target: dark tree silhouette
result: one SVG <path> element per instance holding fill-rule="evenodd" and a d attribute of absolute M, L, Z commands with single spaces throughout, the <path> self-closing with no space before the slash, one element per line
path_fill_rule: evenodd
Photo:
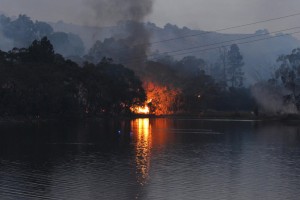
<path fill-rule="evenodd" d="M 88 114 L 95 115 L 111 114 L 113 115 L 130 113 L 130 107 L 136 105 L 140 105 L 146 98 L 141 81 L 135 76 L 134 72 L 120 65 L 112 64 L 107 58 L 97 65 L 86 63 L 82 69 L 75 63 L 69 60 L 65 60 L 61 55 L 55 53 L 52 45 L 48 39 L 45 37 L 40 40 L 36 40 L 31 44 L 29 48 L 15 49 L 7 53 L 0 51 L 0 116 L 23 116 L 31 117 L 42 116 L 47 117 L 51 116 L 74 115 L 79 116 Z"/>
<path fill-rule="evenodd" d="M 231 45 L 229 50 L 227 54 L 228 58 L 228 70 L 227 68 L 228 76 L 228 80 L 230 81 L 231 87 L 238 88 L 243 86 L 244 76 L 243 78 L 244 72 L 243 74 L 242 68 L 244 64 L 243 60 L 243 56 L 241 54 L 239 50 L 239 48 L 236 44 L 232 44 L 234 45 Z"/>
<path fill-rule="evenodd" d="M 55 55 L 53 46 L 47 37 L 43 37 L 40 41 L 36 40 L 34 40 L 32 44 L 29 46 L 28 51 L 28 62 L 36 62 L 49 63 L 53 63 L 54 61 L 54 55 Z"/>

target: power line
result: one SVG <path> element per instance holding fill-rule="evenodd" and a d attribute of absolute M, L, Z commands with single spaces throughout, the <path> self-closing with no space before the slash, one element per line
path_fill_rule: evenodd
<path fill-rule="evenodd" d="M 244 37 L 236 39 L 228 40 L 220 42 L 207 44 L 198 46 L 196 46 L 188 48 L 171 51 L 163 52 L 159 54 L 162 54 L 177 53 L 178 52 L 190 50 L 194 49 L 198 49 L 200 48 L 213 46 L 217 45 L 224 44 L 231 42 L 235 42 L 237 41 L 244 40 L 252 38 L 260 37 L 272 34 L 284 32 L 282 31 L 288 31 L 296 29 L 299 29 L 300 27 L 292 27 L 294 28 L 289 28 L 276 31 L 260 34 L 256 35 L 252 35 L 247 37 Z M 135 60 L 144 59 L 144 56 L 142 56 L 138 57 L 129 59 L 129 61 L 131 60 Z M 157 55 L 155 54 L 150 54 L 152 55 L 148 55 L 148 57 L 154 57 Z M 176 55 L 178 54 L 174 54 Z"/>
<path fill-rule="evenodd" d="M 183 38 L 199 36 L 209 34 L 214 32 L 218 32 L 232 29 L 249 26 L 262 23 L 279 20 L 281 19 L 293 17 L 298 16 L 300 15 L 300 11 L 299 13 L 296 13 L 284 16 L 274 18 L 258 21 L 245 24 L 218 29 L 214 30 L 215 31 L 204 32 L 197 34 L 183 36 L 172 38 L 167 39 L 148 43 L 143 43 L 137 45 L 151 45 L 159 43 L 164 42 L 175 40 Z M 290 30 L 298 28 L 300 28 L 300 27 L 293 27 L 295 28 L 284 29 L 279 31 L 275 31 L 270 33 L 266 33 L 257 35 L 253 35 L 242 38 L 232 40 L 224 41 L 219 43 L 215 43 L 199 46 L 189 48 L 185 49 L 178 50 L 167 52 L 162 52 L 165 53 L 174 53 L 188 50 L 200 48 L 205 47 L 232 42 L 250 38 L 257 37 L 274 33 Z M 133 60 L 144 59 L 144 56 L 142 57 L 131 58 L 130 60 Z M 153 55 L 151 55 L 147 57 L 153 57 Z M 123 48 L 126 49 L 128 48 Z"/>
<path fill-rule="evenodd" d="M 299 33 L 300 33 L 300 31 L 295 31 L 295 32 L 283 34 L 281 35 L 277 35 L 266 38 L 257 39 L 255 40 L 243 42 L 237 43 L 234 44 L 241 45 L 246 44 L 253 43 L 266 40 L 272 39 L 285 36 L 293 35 Z M 214 47 L 216 48 L 204 49 L 195 51 L 187 52 L 173 55 L 175 56 L 188 54 L 198 52 L 212 50 L 218 49 L 222 47 L 229 47 L 232 45 L 223 45 L 225 46 Z"/>
<path fill-rule="evenodd" d="M 300 31 L 295 31 L 297 32 L 288 33 L 280 35 L 270 36 L 272 37 L 258 39 L 244 42 L 235 43 L 235 44 L 240 45 L 246 44 L 253 43 L 266 40 L 272 39 L 285 36 L 292 35 L 299 33 L 300 33 Z M 197 52 L 202 52 L 207 51 L 216 50 L 222 47 L 230 47 L 230 45 L 223 45 L 221 46 L 215 47 L 203 49 L 200 50 L 187 52 L 175 54 L 171 56 L 173 56 L 184 55 Z M 172 52 L 174 51 L 170 51 L 168 52 L 164 52 L 164 54 L 174 53 Z M 153 55 L 149 57 L 154 57 L 157 55 Z M 139 59 L 135 59 L 136 62 L 139 61 Z M 125 64 L 129 64 L 133 62 L 129 62 Z M 180 50 L 183 51 L 187 49 L 185 49 Z M 142 61 L 141 57 L 140 59 L 140 61 Z M 201 48 L 200 46 L 199 48 Z M 188 48 L 187 50 L 189 50 Z M 144 58 L 143 59 L 144 61 Z"/>
<path fill-rule="evenodd" d="M 204 32 L 197 34 L 183 36 L 171 38 L 163 40 L 156 41 L 148 43 L 146 44 L 151 45 L 156 44 L 158 43 L 171 41 L 184 38 L 191 37 L 199 36 L 209 34 L 215 32 L 219 32 L 228 30 L 233 29 L 249 26 L 258 24 L 267 22 L 279 20 L 292 17 L 298 16 L 300 15 L 300 11 L 299 13 L 296 13 L 284 16 L 274 18 L 258 21 L 245 24 L 234 26 L 219 29 L 213 30 L 215 31 L 210 31 Z"/>
<path fill-rule="evenodd" d="M 234 29 L 249 26 L 259 24 L 267 22 L 279 20 L 287 18 L 295 17 L 296 16 L 300 16 L 300 12 L 298 13 L 296 13 L 284 16 L 274 18 L 258 21 L 245 24 L 234 26 L 223 28 L 213 30 L 215 31 L 210 31 L 202 32 L 197 34 L 189 35 L 184 35 L 177 37 L 152 42 L 144 43 L 137 44 L 137 46 L 142 45 L 156 45 L 156 44 L 165 42 L 177 40 L 179 39 L 193 37 L 207 35 L 211 33 Z M 122 49 L 126 49 L 129 47 L 123 47 L 118 50 Z"/>
<path fill-rule="evenodd" d="M 284 29 L 272 32 L 265 33 L 256 35 L 253 35 L 249 36 L 236 39 L 228 40 L 216 43 L 207 44 L 199 46 L 192 47 L 184 49 L 175 50 L 170 53 L 174 53 L 187 50 L 196 49 L 204 47 L 212 46 L 226 43 L 233 42 L 237 41 L 242 40 L 258 37 L 268 35 L 277 33 L 281 33 L 281 32 L 295 29 L 299 29 L 300 27 L 294 27 L 292 28 Z M 163 52 L 162 54 L 166 53 L 167 52 Z M 169 53 L 168 51 L 167 53 Z M 150 56 L 151 58 L 151 55 Z"/>

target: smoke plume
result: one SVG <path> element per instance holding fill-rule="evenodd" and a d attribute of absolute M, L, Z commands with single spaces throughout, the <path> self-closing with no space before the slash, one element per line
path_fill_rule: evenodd
<path fill-rule="evenodd" d="M 120 60 L 130 60 L 136 57 L 146 57 L 148 51 L 149 45 L 148 46 L 150 37 L 148 32 L 145 28 L 143 23 L 145 19 L 152 11 L 153 4 L 153 0 L 86 0 L 88 6 L 92 9 L 96 22 L 99 26 L 104 26 L 110 24 L 119 24 L 125 33 L 126 37 L 121 38 L 122 39 L 121 43 L 128 47 L 128 51 L 132 52 L 130 57 Z M 137 65 L 141 66 L 139 65 L 142 63 L 127 66 L 132 68 L 137 69 Z M 116 39 L 120 39 L 117 32 L 112 37 Z"/>
<path fill-rule="evenodd" d="M 129 20 L 131 21 L 142 22 L 145 18 L 147 16 L 152 12 L 153 2 L 153 0 L 87 0 L 87 3 L 91 8 L 94 12 L 94 17 L 96 17 L 97 23 L 100 25 L 114 24 L 119 22 L 120 21 L 125 21 Z"/>
<path fill-rule="evenodd" d="M 261 82 L 263 83 L 258 83 L 252 87 L 252 94 L 256 101 L 259 105 L 263 112 L 263 113 L 272 115 L 283 114 L 297 114 L 297 109 L 294 103 L 292 102 L 285 102 L 284 98 L 282 97 L 286 94 L 288 94 L 291 92 L 279 87 L 280 86 L 275 87 L 267 83 Z"/>
<path fill-rule="evenodd" d="M 14 46 L 14 42 L 10 39 L 4 36 L 4 33 L 3 35 L 1 28 L 0 30 L 0 50 L 4 51 L 8 51 L 11 50 Z"/>
<path fill-rule="evenodd" d="M 4 51 L 8 51 L 12 49 L 14 47 L 14 43 L 13 40 L 10 39 L 6 37 L 4 33 L 3 32 L 3 28 L 0 20 L 0 50 Z"/>

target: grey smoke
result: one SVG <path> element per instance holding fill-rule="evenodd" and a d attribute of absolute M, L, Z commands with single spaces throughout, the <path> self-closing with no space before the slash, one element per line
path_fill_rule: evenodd
<path fill-rule="evenodd" d="M 278 85 L 272 87 L 269 83 L 265 82 L 260 82 L 253 86 L 251 91 L 253 96 L 260 107 L 261 111 L 263 111 L 263 113 L 274 115 L 281 114 L 298 114 L 297 109 L 295 104 L 291 102 L 288 103 L 284 101 L 284 100 L 283 96 L 291 93 L 291 91 L 289 91 Z"/>
<path fill-rule="evenodd" d="M 7 51 L 11 50 L 14 46 L 14 41 L 6 37 L 3 33 L 3 31 L 1 27 L 1 23 L 0 26 L 0 42 L 1 40 L 0 45 L 0 50 L 5 51 Z"/>
<path fill-rule="evenodd" d="M 6 37 L 3 33 L 3 27 L 0 21 L 0 50 L 4 51 L 8 51 L 12 49 L 13 48 L 13 44 L 14 44 L 12 40 Z M 0 15 L 2 14 L 0 11 Z"/>
<path fill-rule="evenodd" d="M 99 26 L 104 26 L 107 24 L 117 24 L 122 27 L 123 31 L 126 30 L 126 38 L 119 38 L 118 32 L 110 37 L 117 39 L 122 39 L 125 44 L 132 50 L 136 52 L 131 55 L 136 55 L 139 57 L 146 57 L 149 48 L 150 36 L 143 23 L 146 17 L 152 12 L 153 4 L 153 0 L 86 0 L 87 4 L 93 12 L 94 19 Z M 141 63 L 137 63 L 132 65 L 128 65 L 128 67 L 136 69 L 138 65 L 141 66 Z M 134 59 L 133 58 L 125 58 L 128 60 Z"/>
<path fill-rule="evenodd" d="M 152 12 L 153 4 L 153 0 L 86 0 L 87 4 L 91 9 L 95 18 L 97 24 L 101 26 L 109 24 L 115 24 L 121 21 L 126 21 L 128 20 L 137 22 L 141 22 Z"/>

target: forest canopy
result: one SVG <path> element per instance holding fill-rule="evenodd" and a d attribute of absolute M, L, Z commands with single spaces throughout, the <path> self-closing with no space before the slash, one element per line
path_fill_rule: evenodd
<path fill-rule="evenodd" d="M 140 104 L 145 101 L 146 96 L 141 83 L 133 71 L 128 69 L 121 65 L 112 64 L 109 60 L 104 59 L 96 65 L 90 63 L 86 63 L 81 67 L 69 60 L 65 60 L 61 55 L 55 53 L 52 45 L 48 39 L 45 37 L 40 40 L 36 40 L 27 48 L 15 48 L 8 52 L 0 51 L 0 113 L 4 116 L 46 116 L 69 115 L 84 115 L 88 114 L 99 115 L 107 114 L 112 115 L 123 113 L 129 113 L 131 106 Z"/>

